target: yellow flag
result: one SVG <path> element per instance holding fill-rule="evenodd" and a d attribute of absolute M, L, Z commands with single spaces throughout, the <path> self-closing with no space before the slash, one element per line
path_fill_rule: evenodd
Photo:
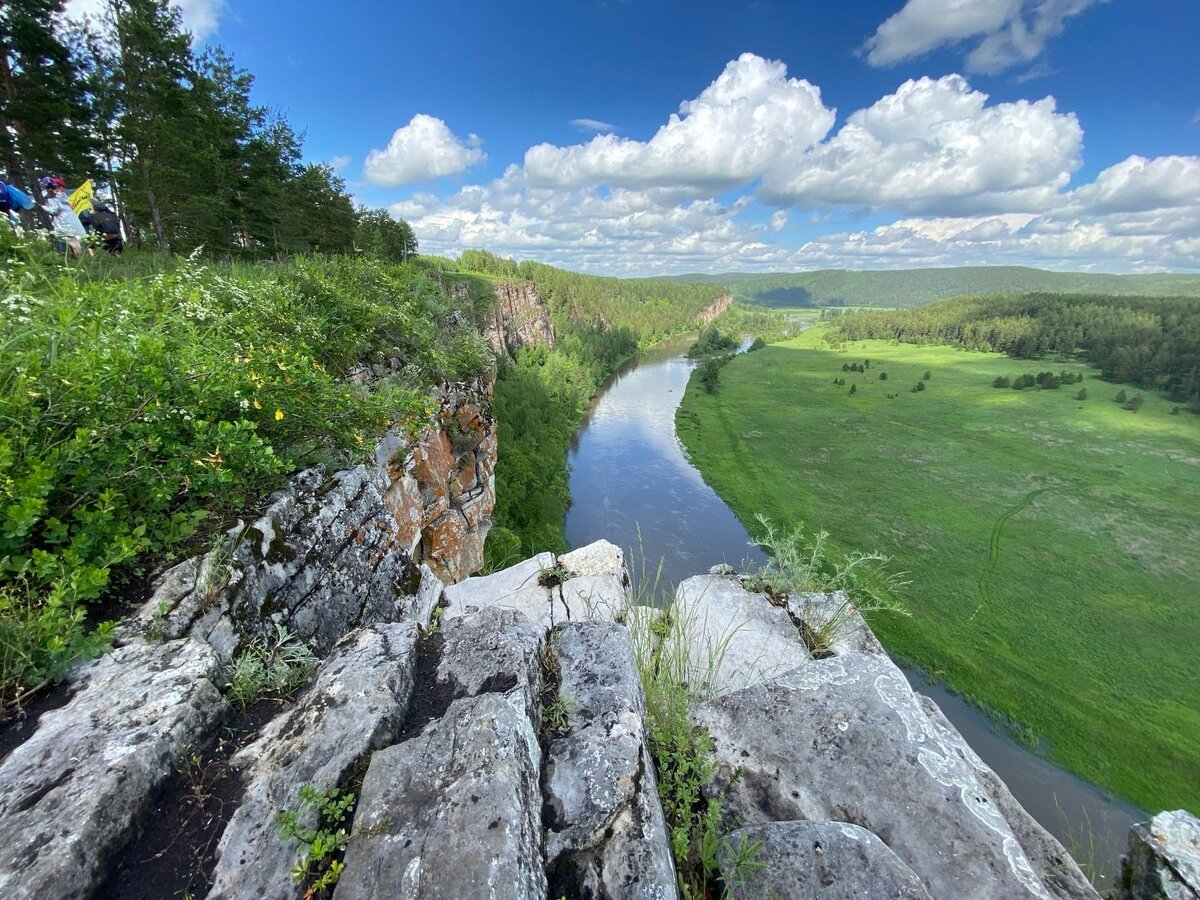
<path fill-rule="evenodd" d="M 94 194 L 94 187 L 92 181 L 89 179 L 68 196 L 68 202 L 77 215 L 92 208 L 92 198 Z"/>

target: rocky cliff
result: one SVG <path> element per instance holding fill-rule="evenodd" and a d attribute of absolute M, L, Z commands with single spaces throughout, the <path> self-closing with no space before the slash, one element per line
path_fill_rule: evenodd
<path fill-rule="evenodd" d="M 70 702 L 41 716 L 29 737 L 0 761 L 0 896 L 16 898 L 206 896 L 212 898 L 677 897 L 672 841 L 660 801 L 638 661 L 683 654 L 676 670 L 696 698 L 692 723 L 711 737 L 716 766 L 703 792 L 724 810 L 721 864 L 726 886 L 736 897 L 1081 898 L 1097 896 L 1064 849 L 1026 813 L 928 698 L 915 694 L 843 594 L 766 597 L 726 568 L 681 583 L 669 611 L 633 606 L 622 552 L 604 541 L 558 556 L 546 553 L 486 577 L 461 578 L 475 566 L 490 504 L 494 451 L 486 381 L 443 390 L 437 422 L 411 444 L 388 435 L 371 463 L 340 473 L 305 472 L 210 554 L 177 567 L 121 633 L 121 647 L 72 675 Z M 1178 812 L 1136 832 L 1126 884 L 1135 897 L 1195 897 L 1198 823 Z M 241 707 L 236 690 L 238 665 L 254 652 L 270 661 L 296 650 L 302 639 L 312 666 L 294 700 Z M 804 642 L 814 624 L 849 611 L 846 628 L 818 659 Z M 339 851 L 319 868 L 312 858 L 318 847 Z M 735 849 L 755 847 L 753 867 Z M 337 880 L 314 888 L 322 872 Z"/>
<path fill-rule="evenodd" d="M 522 347 L 543 345 L 555 349 L 555 336 L 548 312 L 535 284 L 531 282 L 517 283 L 501 283 L 494 286 L 495 304 L 482 328 L 485 339 L 497 355 L 510 355 Z"/>
<path fill-rule="evenodd" d="M 731 294 L 725 294 L 719 298 L 699 315 L 698 319 L 704 325 L 708 325 L 716 319 L 726 311 L 732 303 L 733 299 Z"/>

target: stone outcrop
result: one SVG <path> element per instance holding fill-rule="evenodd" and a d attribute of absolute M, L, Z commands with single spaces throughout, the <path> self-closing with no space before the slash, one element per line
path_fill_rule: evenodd
<path fill-rule="evenodd" d="M 732 294 L 725 294 L 720 297 L 713 303 L 698 315 L 699 322 L 704 325 L 708 325 L 715 320 L 729 308 L 733 301 Z"/>
<path fill-rule="evenodd" d="M 555 337 L 549 314 L 535 284 L 531 282 L 517 283 L 501 283 L 494 286 L 495 302 L 482 329 L 486 341 L 498 356 L 510 356 L 519 348 L 532 346 L 547 346 L 550 350 L 555 348 Z"/>
<path fill-rule="evenodd" d="M 1122 877 L 1118 896 L 1130 900 L 1200 900 L 1200 819 L 1183 810 L 1158 813 L 1149 823 L 1136 824 L 1131 828 L 1129 852 L 1122 860 Z"/>
<path fill-rule="evenodd" d="M 814 660 L 786 644 L 800 631 L 796 619 L 838 606 L 840 597 L 808 597 L 776 603 L 744 590 L 732 576 L 711 576 L 686 580 L 679 588 L 680 623 L 691 644 L 693 659 L 711 660 L 715 645 L 727 653 L 714 661 L 713 698 L 694 709 L 695 722 L 712 736 L 719 767 L 708 794 L 722 799 L 729 820 L 753 825 L 784 822 L 847 823 L 862 827 L 882 840 L 934 898 L 1095 897 L 1093 890 L 1060 845 L 1007 798 L 998 802 L 987 789 L 995 779 L 943 717 L 933 716 L 853 613 L 845 634 L 833 643 L 844 652 Z M 744 660 L 746 672 L 725 674 L 727 660 Z M 732 605 L 746 625 L 740 632 L 727 614 Z M 793 896 L 782 885 L 764 884 L 784 896 Z"/>
<path fill-rule="evenodd" d="M 308 784 L 324 792 L 344 784 L 351 770 L 372 751 L 393 743 L 403 725 L 412 691 L 417 627 L 411 623 L 376 626 L 347 634 L 320 668 L 316 678 L 291 710 L 267 724 L 258 740 L 237 753 L 230 763 L 245 770 L 246 787 L 241 802 L 222 835 L 210 898 L 294 898 L 303 892 L 289 874 L 297 856 L 294 843 L 283 838 L 275 826 L 279 811 L 298 808 L 301 789 Z M 316 812 L 308 810 L 304 826 L 316 826 Z"/>
<path fill-rule="evenodd" d="M 231 528 L 223 542 L 205 557 L 188 560 L 168 572 L 151 599 L 122 633 L 126 639 L 141 633 L 170 639 L 190 634 L 212 644 L 224 661 L 232 658 L 246 639 L 265 636 L 274 625 L 283 625 L 322 655 L 350 629 L 378 623 L 419 619 L 429 611 L 431 583 L 461 579 L 479 568 L 495 497 L 496 434 L 491 413 L 491 378 L 482 378 L 470 384 L 442 388 L 434 423 L 411 442 L 395 431 L 380 439 L 371 462 L 332 474 L 317 466 L 292 478 L 288 487 L 272 496 L 261 516 Z"/>
<path fill-rule="evenodd" d="M 0 764 L 0 896 L 33 900 L 90 895 L 104 875 L 104 867 L 126 841 L 157 790 L 171 775 L 179 758 L 206 738 L 227 708 L 214 683 L 218 662 L 215 652 L 203 642 L 187 639 L 158 646 L 136 645 L 119 649 L 76 673 L 76 696 L 64 707 L 43 715 L 34 734 Z"/>
<path fill-rule="evenodd" d="M 607 897 L 676 898 L 674 866 L 648 744 L 645 704 L 629 632 L 623 626 L 601 622 L 572 622 L 553 629 L 550 643 L 561 678 L 555 702 L 564 721 L 561 734 L 549 741 L 545 771 L 546 841 L 545 856 L 559 894 L 577 897 Z"/>
<path fill-rule="evenodd" d="M 728 835 L 720 860 L 723 879 L 735 896 L 748 898 L 777 897 L 792 900 L 858 900 L 862 898 L 886 898 L 890 900 L 931 900 L 930 895 L 914 872 L 875 834 L 859 826 L 843 822 L 788 821 L 764 823 L 740 828 Z"/>

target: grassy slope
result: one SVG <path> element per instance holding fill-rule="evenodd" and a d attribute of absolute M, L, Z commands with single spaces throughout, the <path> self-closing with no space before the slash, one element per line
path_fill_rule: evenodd
<path fill-rule="evenodd" d="M 815 306 L 830 305 L 881 307 L 905 307 L 921 305 L 954 296 L 1017 292 L 1096 293 L 1112 295 L 1137 294 L 1159 296 L 1200 295 L 1200 276 L 1171 274 L 1125 275 L 1050 272 L 1026 267 L 1004 266 L 976 266 L 970 267 L 915 269 L 884 271 L 821 270 L 795 273 L 726 274 L 672 276 L 675 280 L 699 283 L 715 283 L 727 286 L 739 301 L 772 305 L 795 305 L 802 297 Z"/>
<path fill-rule="evenodd" d="M 707 396 L 692 382 L 677 420 L 679 434 L 703 474 L 747 524 L 760 510 L 780 522 L 798 519 L 829 530 L 843 547 L 884 550 L 910 575 L 910 619 L 882 618 L 873 623 L 887 646 L 1013 722 L 1065 766 L 1151 809 L 1187 807 L 1200 813 L 1200 668 L 1195 664 L 1200 627 L 1200 428 L 1192 415 L 1170 416 L 1170 403 L 1152 395 L 1136 414 L 1111 402 L 1118 389 L 1087 372 L 1088 401 L 1075 401 L 1078 386 L 1052 391 L 1004 391 L 989 386 L 996 375 L 1016 375 L 1038 367 L 999 355 L 870 342 L 852 345 L 846 354 L 819 349 L 816 332 L 738 359 L 722 370 L 719 394 Z M 873 361 L 865 374 L 840 371 L 843 361 Z M 933 373 L 925 393 L 909 391 L 925 369 Z"/>

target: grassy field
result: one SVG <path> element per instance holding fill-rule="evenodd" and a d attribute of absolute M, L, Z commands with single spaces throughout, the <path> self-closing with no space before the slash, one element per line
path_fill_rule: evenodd
<path fill-rule="evenodd" d="M 844 353 L 821 348 L 819 330 L 738 358 L 721 370 L 719 393 L 706 395 L 693 378 L 677 417 L 678 434 L 706 479 L 749 526 L 760 511 L 780 523 L 803 522 L 829 531 L 842 548 L 886 551 L 912 582 L 905 595 L 913 617 L 880 617 L 872 623 L 891 652 L 929 671 L 1009 723 L 1020 737 L 1069 769 L 1151 810 L 1185 807 L 1200 814 L 1200 420 L 1154 395 L 1135 413 L 1112 402 L 1120 387 L 1102 381 L 1081 363 L 1015 360 L 999 355 L 874 342 L 852 343 Z M 1085 372 L 1084 383 L 1052 390 L 993 389 L 994 377 L 1049 369 Z M 865 373 L 841 371 L 843 362 L 871 362 Z M 931 376 L 920 394 L 911 390 L 926 370 Z M 1086 386 L 1089 400 L 1075 397 Z"/>

